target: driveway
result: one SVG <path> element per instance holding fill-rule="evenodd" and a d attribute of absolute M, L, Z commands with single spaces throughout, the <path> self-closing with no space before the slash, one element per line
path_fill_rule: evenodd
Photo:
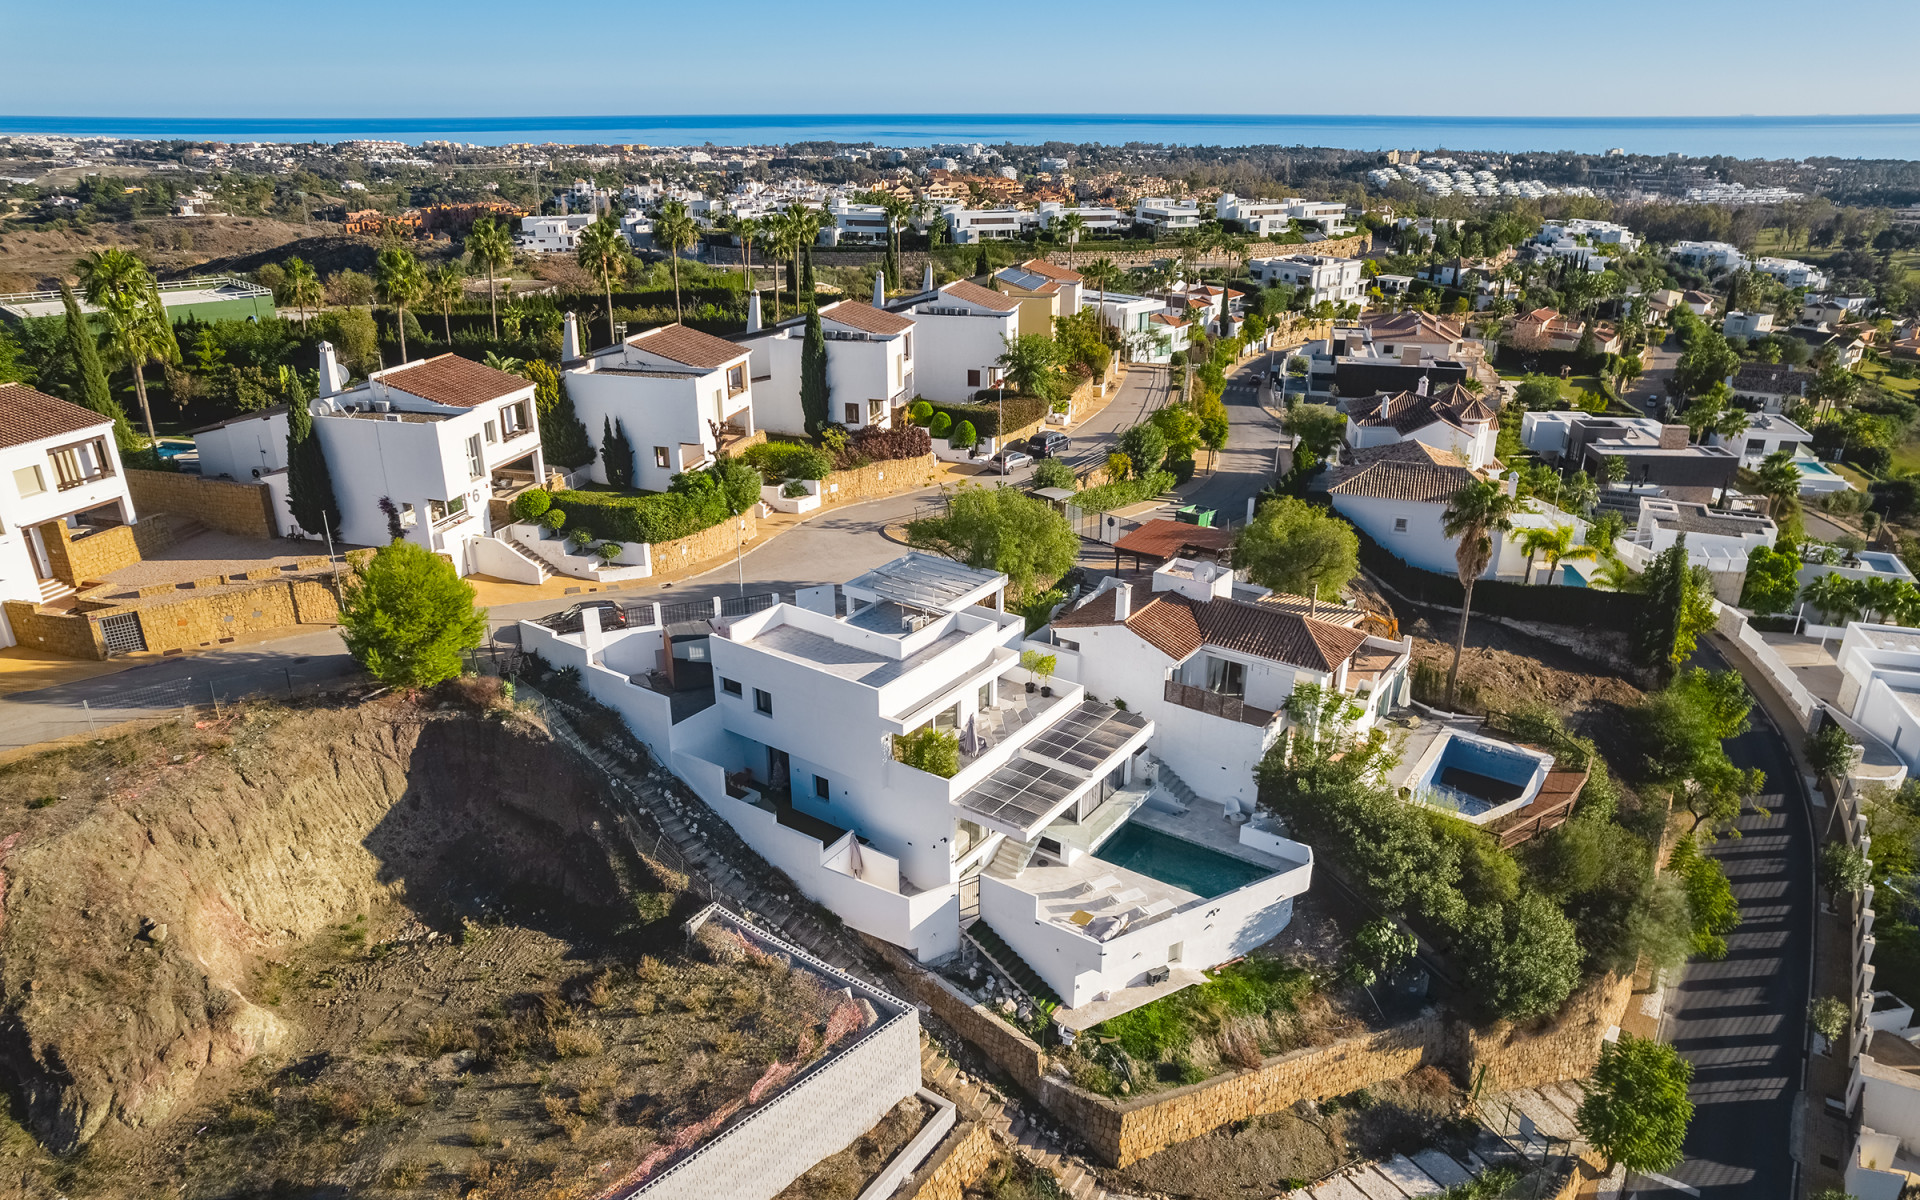
<path fill-rule="evenodd" d="M 1677 985 L 1668 989 L 1663 1033 L 1696 1070 L 1689 1094 L 1696 1107 L 1682 1163 L 1668 1174 L 1705 1197 L 1750 1200 L 1788 1199 L 1795 1195 L 1795 1100 L 1803 1082 L 1815 894 L 1810 806 L 1782 733 L 1757 703 L 1750 731 L 1726 744 L 1729 757 L 1741 768 L 1758 767 L 1767 774 L 1766 816 L 1750 806 L 1736 824 L 1741 837 L 1723 837 L 1707 852 L 1725 868 L 1741 906 L 1742 925 L 1727 938 L 1729 950 L 1724 960 L 1690 962 Z M 1703 646 L 1695 663 L 1718 670 L 1728 664 L 1712 649 Z"/>

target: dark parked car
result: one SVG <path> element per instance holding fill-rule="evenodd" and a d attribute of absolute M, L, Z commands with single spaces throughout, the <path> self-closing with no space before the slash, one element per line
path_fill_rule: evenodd
<path fill-rule="evenodd" d="M 1055 431 L 1045 431 L 1032 435 L 1027 444 L 1028 451 L 1034 458 L 1046 458 L 1057 457 L 1070 452 L 1070 440 L 1066 434 Z"/>

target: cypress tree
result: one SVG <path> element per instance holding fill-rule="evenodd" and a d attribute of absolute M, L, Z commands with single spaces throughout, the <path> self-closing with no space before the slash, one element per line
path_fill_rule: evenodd
<path fill-rule="evenodd" d="M 981 276 L 990 276 L 992 272 L 991 264 L 986 248 L 983 243 L 979 250 L 976 263 L 975 274 Z"/>
<path fill-rule="evenodd" d="M 62 281 L 60 289 L 66 315 L 65 336 L 69 352 L 74 361 L 76 379 L 77 401 L 84 406 L 113 420 L 116 446 L 123 454 L 141 448 L 141 441 L 131 426 L 124 409 L 112 395 L 108 379 L 100 358 L 97 343 L 70 287 Z"/>
<path fill-rule="evenodd" d="M 829 388 L 827 378 L 827 354 L 823 329 L 817 306 L 808 310 L 801 362 L 800 396 L 806 432 L 816 436 L 831 421 Z"/>
<path fill-rule="evenodd" d="M 900 266 L 893 247 L 890 243 L 887 249 L 884 265 L 885 276 L 889 287 L 897 290 L 903 286 L 901 281 Z"/>
<path fill-rule="evenodd" d="M 803 302 L 809 306 L 817 308 L 817 296 L 813 260 L 810 246 L 804 250 L 804 265 L 802 281 L 802 297 L 797 297 L 797 302 Z"/>
<path fill-rule="evenodd" d="M 330 530 L 337 539 L 341 530 L 340 514 L 323 448 L 315 431 L 304 380 L 295 372 L 290 379 L 288 387 L 288 432 L 287 439 L 288 509 L 301 530 L 310 535 L 320 535 Z"/>
<path fill-rule="evenodd" d="M 633 450 L 621 424 L 610 418 L 603 418 L 603 433 L 601 456 L 608 483 L 618 488 L 629 489 L 633 487 L 635 474 Z"/>
<path fill-rule="evenodd" d="M 560 377 L 551 364 L 542 360 L 534 360 L 527 364 L 527 374 L 535 383 L 535 404 L 544 455 L 548 465 L 571 469 L 587 466 L 596 459 L 596 451 L 589 434 L 580 420 Z"/>

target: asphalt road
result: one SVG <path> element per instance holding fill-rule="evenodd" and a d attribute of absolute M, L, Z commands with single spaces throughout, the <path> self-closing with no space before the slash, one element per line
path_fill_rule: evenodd
<path fill-rule="evenodd" d="M 1795 1107 L 1803 1077 L 1815 903 L 1810 806 L 1781 732 L 1756 704 L 1750 731 L 1726 744 L 1730 759 L 1741 768 L 1757 767 L 1766 772 L 1765 816 L 1752 807 L 1736 822 L 1741 837 L 1723 837 L 1708 852 L 1725 868 L 1741 906 L 1742 925 L 1729 936 L 1725 960 L 1690 962 L 1677 986 L 1669 988 L 1663 1032 L 1695 1069 L 1690 1095 L 1696 1109 L 1685 1147 L 1685 1160 L 1667 1175 L 1710 1199 L 1789 1200 L 1794 1194 Z M 1727 666 L 1717 653 L 1703 647 L 1696 664 L 1719 670 Z"/>
<path fill-rule="evenodd" d="M 330 629 L 142 665 L 112 675 L 17 694 L 0 701 L 0 749 L 20 747 L 127 720 L 257 692 L 274 692 L 348 675 L 357 670 L 336 632 Z M 689 581 L 621 590 L 621 600 L 682 602 L 795 589 L 826 581 L 841 582 L 901 555 L 903 547 L 883 536 L 885 527 L 934 510 L 939 491 L 931 489 L 828 511 L 747 552 L 737 563 L 725 562 Z M 1233 433 L 1215 471 L 1199 474 L 1180 490 L 1182 497 L 1220 509 L 1223 520 L 1243 517 L 1245 500 L 1266 483 L 1259 464 L 1270 462 L 1280 434 L 1277 423 L 1259 407 L 1253 381 L 1259 359 L 1232 381 L 1226 397 Z M 1168 371 L 1134 368 L 1109 406 L 1072 430 L 1071 462 L 1078 466 L 1103 461 L 1123 431 L 1142 420 L 1168 399 Z M 579 596 L 493 606 L 488 613 L 496 631 L 573 606 Z M 1006 481 L 1017 486 L 1026 483 L 1031 468 L 1014 471 Z"/>

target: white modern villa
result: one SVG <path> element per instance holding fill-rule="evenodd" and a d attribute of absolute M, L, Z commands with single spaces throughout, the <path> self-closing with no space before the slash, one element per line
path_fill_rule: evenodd
<path fill-rule="evenodd" d="M 1152 720 L 1021 665 L 1025 622 L 1004 608 L 1005 577 L 915 552 L 842 584 L 799 589 L 793 603 L 735 601 L 695 620 L 650 604 L 626 609 L 603 630 L 597 610 L 582 614 L 577 631 L 523 622 L 523 644 L 557 667 L 575 666 L 593 696 L 619 711 L 653 753 L 800 890 L 855 928 L 932 960 L 954 954 L 966 935 L 1011 976 L 1031 973 L 1063 1002 L 1061 1021 L 1079 1028 L 1201 979 L 1199 971 L 1245 953 L 1280 933 L 1311 879 L 1312 851 L 1259 822 L 1186 801 L 1158 777 Z M 946 742 L 948 762 L 920 760 L 910 748 L 929 740 Z"/>

